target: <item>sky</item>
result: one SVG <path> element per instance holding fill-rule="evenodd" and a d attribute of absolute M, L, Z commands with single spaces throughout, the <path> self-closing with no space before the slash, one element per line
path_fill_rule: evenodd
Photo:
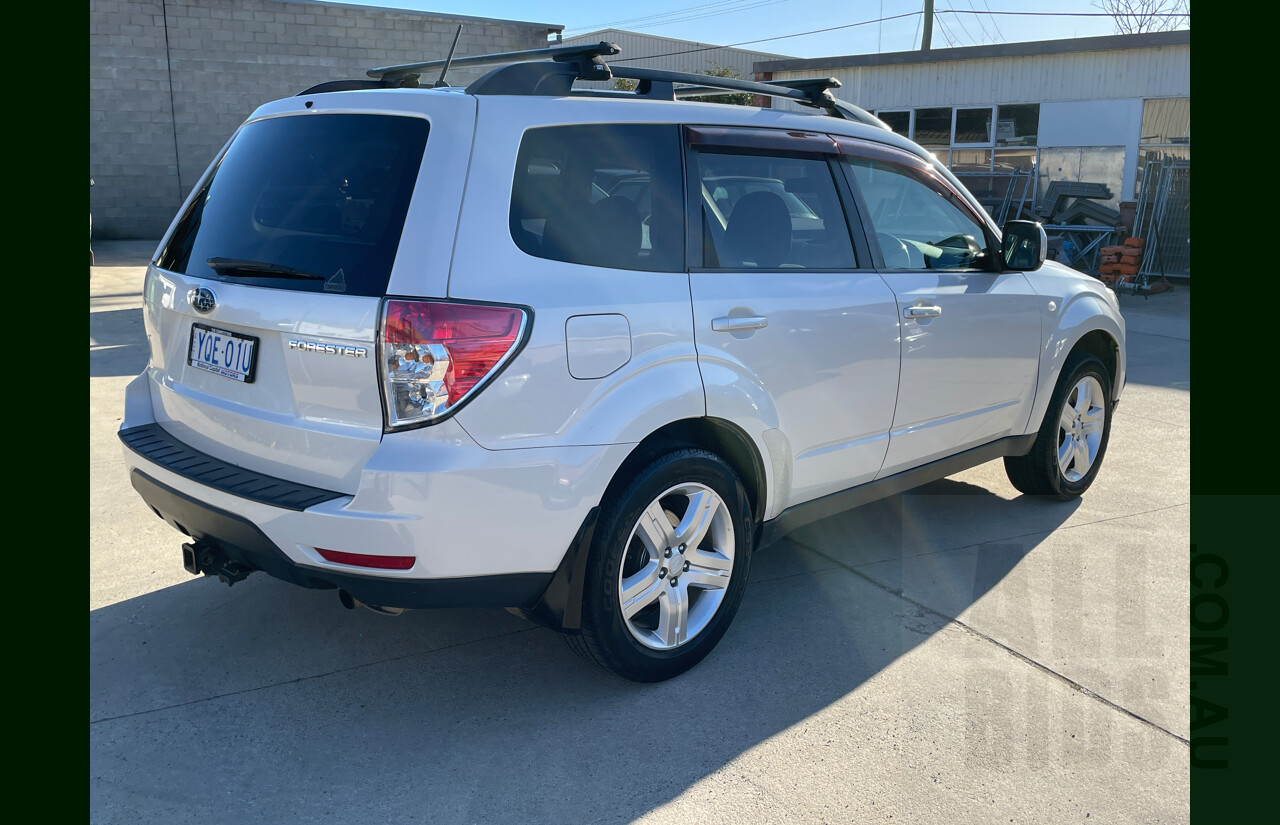
<path fill-rule="evenodd" d="M 618 7 L 581 0 L 343 0 L 353 4 L 412 9 L 564 25 L 567 38 L 609 27 L 723 46 L 834 27 L 841 29 L 751 44 L 743 48 L 798 57 L 811 57 L 911 50 L 919 47 L 923 0 L 857 0 L 840 4 L 825 0 L 661 0 Z M 935 0 L 933 48 L 1115 34 L 1114 22 L 1109 17 L 1028 16 L 992 15 L 991 11 L 1102 13 L 1088 0 Z M 898 18 L 849 28 L 851 24 L 891 17 Z"/>

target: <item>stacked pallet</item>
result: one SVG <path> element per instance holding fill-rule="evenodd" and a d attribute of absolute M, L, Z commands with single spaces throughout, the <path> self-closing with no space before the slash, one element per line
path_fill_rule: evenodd
<path fill-rule="evenodd" d="M 1101 280 L 1107 283 L 1115 283 L 1138 274 L 1140 266 L 1145 243 L 1142 239 L 1130 237 L 1126 239 L 1122 245 L 1109 246 L 1101 248 L 1100 268 Z"/>

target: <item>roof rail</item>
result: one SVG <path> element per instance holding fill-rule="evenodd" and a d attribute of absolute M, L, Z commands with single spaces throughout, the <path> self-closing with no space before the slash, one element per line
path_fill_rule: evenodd
<path fill-rule="evenodd" d="M 369 70 L 366 75 L 376 80 L 383 80 L 399 86 L 417 86 L 420 74 L 428 69 L 455 68 L 501 64 L 515 64 L 549 58 L 555 63 L 564 64 L 577 70 L 577 77 L 590 80 L 607 80 L 611 77 L 609 67 L 599 58 L 620 53 L 620 47 L 612 43 L 602 41 L 595 44 L 571 46 L 559 46 L 528 50 L 490 54 L 381 67 Z"/>

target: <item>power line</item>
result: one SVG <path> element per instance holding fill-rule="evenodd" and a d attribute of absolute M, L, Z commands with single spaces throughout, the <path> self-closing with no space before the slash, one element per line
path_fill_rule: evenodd
<path fill-rule="evenodd" d="M 966 37 L 973 41 L 975 45 L 981 42 L 979 38 L 974 38 L 965 25 L 963 18 L 956 18 L 955 22 L 963 32 Z M 945 8 L 940 11 L 946 12 L 953 9 Z"/>
<path fill-rule="evenodd" d="M 682 17 L 643 24 L 637 28 L 646 29 L 715 16 L 739 12 L 763 6 L 773 5 L 785 2 L 790 2 L 790 0 L 756 0 L 755 2 L 720 11 L 713 11 L 689 15 Z"/>
<path fill-rule="evenodd" d="M 852 23 L 795 33 L 720 45 L 715 45 L 644 56 L 611 60 L 610 63 L 620 63 L 702 52 L 723 48 L 732 48 L 853 28 L 900 19 L 923 16 L 922 10 L 905 13 Z M 941 15 L 950 14 L 984 14 L 1010 16 L 1054 17 L 1112 17 L 1113 15 L 1102 13 L 993 11 L 981 12 L 969 10 L 944 9 L 935 11 L 935 15 L 949 45 L 954 46 L 955 40 L 943 25 Z M 1162 17 L 1190 17 L 1190 14 L 1174 13 L 1160 13 L 1149 16 Z M 764 2 L 785 2 L 785 0 L 764 0 Z"/>
<path fill-rule="evenodd" d="M 995 37 L 989 31 L 986 23 L 980 15 L 976 19 L 977 24 L 981 30 L 983 37 L 990 40 L 994 43 L 997 42 Z M 974 4 L 974 0 L 966 0 L 966 4 L 972 9 L 976 11 L 976 7 Z"/>
<path fill-rule="evenodd" d="M 617 26 L 637 23 L 697 10 L 744 2 L 744 0 L 716 0 L 716 2 L 707 3 L 682 9 L 675 9 L 660 13 L 651 14 L 627 19 L 613 21 L 606 23 L 589 24 L 573 27 L 570 31 L 576 31 L 580 29 L 588 30 L 605 29 Z"/>
<path fill-rule="evenodd" d="M 935 14 L 979 15 L 984 14 L 995 16 L 1067 17 L 1116 17 L 1112 14 L 1103 12 L 1088 13 L 1082 12 L 1039 12 L 1017 11 L 986 11 L 982 12 L 966 10 L 947 9 L 935 11 Z M 1191 13 L 1152 13 L 1142 15 L 1148 17 L 1180 17 L 1189 18 Z"/>
<path fill-rule="evenodd" d="M 948 47 L 954 47 L 955 43 L 950 32 L 940 16 L 936 20 L 939 32 L 942 33 L 947 42 Z"/>
<path fill-rule="evenodd" d="M 728 44 L 696 48 L 654 55 L 609 61 L 611 63 L 618 63 L 694 53 L 723 48 L 733 48 L 741 46 L 792 38 L 833 31 L 846 29 L 915 16 L 923 15 L 921 11 L 915 11 L 886 17 L 854 23 L 808 31 Z"/>
<path fill-rule="evenodd" d="M 1005 37 L 999 27 L 998 22 L 995 17 L 991 15 L 991 11 L 987 0 L 982 0 L 984 7 L 986 10 L 989 17 L 991 17 L 992 23 L 1001 41 L 1005 40 Z"/>
<path fill-rule="evenodd" d="M 742 11 L 750 8 L 790 1 L 786 0 L 719 0 L 709 3 L 607 23 L 572 27 L 571 31 L 584 30 L 588 31 L 629 25 L 634 28 L 650 28 L 673 23 Z M 712 10 L 723 6 L 730 6 L 731 8 Z"/>

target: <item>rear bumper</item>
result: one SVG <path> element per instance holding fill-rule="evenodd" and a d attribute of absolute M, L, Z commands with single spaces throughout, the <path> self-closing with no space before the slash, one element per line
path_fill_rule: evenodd
<path fill-rule="evenodd" d="M 174 528 L 207 546 L 227 560 L 300 586 L 315 589 L 344 589 L 360 602 L 387 607 L 414 608 L 481 606 L 531 608 L 537 603 L 552 579 L 552 573 L 526 573 L 429 580 L 391 579 L 312 568 L 295 563 L 257 527 L 244 518 L 197 500 L 155 480 L 136 468 L 130 474 L 132 485 L 149 507 Z"/>
<path fill-rule="evenodd" d="M 390 607 L 469 605 L 526 606 L 529 595 L 552 578 L 631 445 L 495 450 L 481 448 L 454 419 L 416 430 L 386 434 L 360 470 L 355 492 L 340 493 L 249 470 L 192 448 L 154 417 L 145 373 L 127 387 L 121 435 L 125 465 L 138 492 L 161 517 L 184 533 L 233 548 L 247 566 L 307 587 L 344 587 L 358 600 Z M 408 569 L 372 569 L 328 561 L 318 548 L 346 553 L 414 557 Z M 259 434 L 247 430 L 235 436 L 246 444 Z"/>

